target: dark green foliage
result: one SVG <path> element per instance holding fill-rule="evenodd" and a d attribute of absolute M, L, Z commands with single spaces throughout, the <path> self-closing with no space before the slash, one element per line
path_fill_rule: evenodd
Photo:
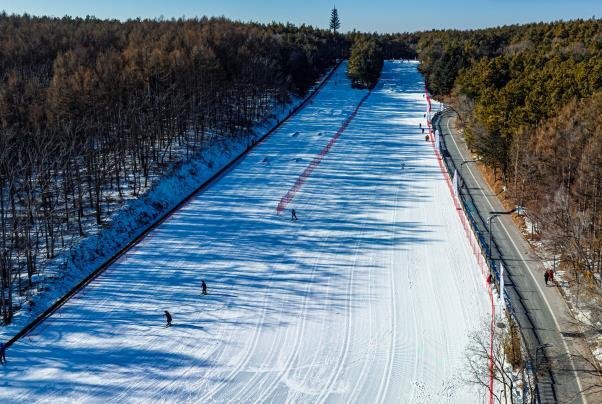
<path fill-rule="evenodd" d="M 416 59 L 417 57 L 416 48 L 419 36 L 419 34 L 409 34 L 386 34 L 378 35 L 383 53 L 384 60 L 395 59 Z"/>
<path fill-rule="evenodd" d="M 382 49 L 377 39 L 370 36 L 358 36 L 353 43 L 350 53 L 347 72 L 348 75 L 352 81 L 352 86 L 360 88 L 373 88 L 380 76 L 384 61 Z"/>
<path fill-rule="evenodd" d="M 340 20 L 338 15 L 338 11 L 335 6 L 331 11 L 331 15 L 330 20 L 329 27 L 332 32 L 336 34 L 338 29 L 340 29 Z"/>

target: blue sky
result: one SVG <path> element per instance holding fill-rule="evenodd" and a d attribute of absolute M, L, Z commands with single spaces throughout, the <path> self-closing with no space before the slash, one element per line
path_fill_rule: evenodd
<path fill-rule="evenodd" d="M 138 17 L 147 18 L 165 17 L 222 16 L 239 20 L 291 22 L 297 24 L 305 23 L 327 28 L 330 10 L 335 2 L 341 18 L 341 31 L 351 30 L 389 32 L 426 30 L 436 28 L 475 28 L 526 22 L 581 18 L 602 17 L 602 0 L 473 0 L 457 1 L 431 0 L 427 1 L 387 0 L 341 0 L 335 1 L 298 0 L 109 0 L 0 0 L 0 9 L 9 13 L 62 16 L 66 15 L 77 16 L 93 15 L 100 18 L 115 18 L 123 20 Z"/>

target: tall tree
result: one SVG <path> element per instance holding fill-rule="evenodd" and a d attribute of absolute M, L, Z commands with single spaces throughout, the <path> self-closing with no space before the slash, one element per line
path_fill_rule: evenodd
<path fill-rule="evenodd" d="M 347 75 L 351 78 L 353 87 L 362 88 L 373 88 L 379 78 L 384 63 L 382 50 L 380 45 L 376 38 L 365 36 L 359 36 L 354 42 L 351 48 L 348 66 Z"/>
<path fill-rule="evenodd" d="M 338 15 L 338 11 L 335 5 L 331 11 L 330 24 L 329 26 L 332 31 L 336 34 L 338 29 L 340 28 L 340 20 Z"/>

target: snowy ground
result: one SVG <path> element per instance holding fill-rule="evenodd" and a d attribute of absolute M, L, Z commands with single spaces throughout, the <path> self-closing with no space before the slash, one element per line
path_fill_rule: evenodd
<path fill-rule="evenodd" d="M 344 64 L 312 102 L 229 173 L 164 224 L 28 336 L 11 347 L 7 353 L 9 363 L 2 371 L 0 402 L 61 401 L 324 402 L 474 402 L 485 395 L 458 381 L 468 332 L 478 327 L 489 314 L 488 296 L 432 148 L 418 128 L 427 104 L 422 96 L 423 83 L 414 63 L 385 63 L 382 80 L 351 123 L 287 207 L 296 209 L 299 220 L 291 223 L 288 211 L 278 216 L 275 207 L 356 106 L 366 91 L 350 90 Z M 175 319 L 172 328 L 164 328 L 163 310 L 169 310 Z M 200 296 L 200 279 L 207 280 L 210 295 Z"/>

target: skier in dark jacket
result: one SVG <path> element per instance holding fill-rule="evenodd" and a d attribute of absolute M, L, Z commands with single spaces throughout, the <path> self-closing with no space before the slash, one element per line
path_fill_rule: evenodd
<path fill-rule="evenodd" d="M 291 220 L 294 221 L 298 220 L 297 217 L 295 209 L 292 209 L 291 212 Z"/>
<path fill-rule="evenodd" d="M 203 279 L 201 283 L 202 293 L 203 295 L 207 295 L 207 286 L 204 280 Z"/>
<path fill-rule="evenodd" d="M 168 327 L 172 325 L 172 317 L 170 313 L 166 310 L 165 309 L 164 313 L 167 322 L 166 327 Z"/>

